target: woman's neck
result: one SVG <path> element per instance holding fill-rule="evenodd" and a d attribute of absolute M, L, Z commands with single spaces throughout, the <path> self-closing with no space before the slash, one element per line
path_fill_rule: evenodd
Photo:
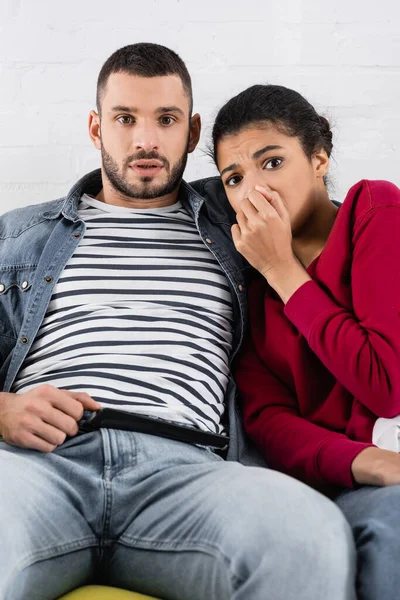
<path fill-rule="evenodd" d="M 322 251 L 325 246 L 335 220 L 338 211 L 338 207 L 332 203 L 326 195 L 317 205 L 315 210 L 300 233 L 293 237 L 292 245 L 294 253 L 306 269 L 311 263 Z"/>

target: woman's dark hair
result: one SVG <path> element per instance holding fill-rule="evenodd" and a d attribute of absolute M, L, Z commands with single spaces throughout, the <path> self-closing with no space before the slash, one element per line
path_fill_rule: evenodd
<path fill-rule="evenodd" d="M 272 124 L 285 134 L 298 138 L 306 155 L 310 160 L 314 153 L 322 148 L 330 156 L 332 149 L 332 135 L 329 123 L 325 117 L 318 115 L 313 106 L 299 93 L 286 87 L 274 85 L 254 85 L 243 91 L 228 101 L 218 112 L 212 131 L 212 148 L 210 153 L 217 165 L 217 147 L 219 142 L 227 136 L 236 134 L 248 128 L 258 125 Z"/>
<path fill-rule="evenodd" d="M 179 56 L 172 50 L 164 46 L 152 43 L 136 43 L 119 49 L 112 54 L 103 65 L 98 76 L 96 97 L 97 109 L 100 115 L 101 107 L 101 99 L 109 77 L 113 73 L 125 72 L 129 74 L 145 77 L 151 77 L 171 75 L 177 75 L 181 78 L 184 90 L 189 99 L 190 115 L 192 111 L 192 86 L 190 76 L 185 64 Z"/>

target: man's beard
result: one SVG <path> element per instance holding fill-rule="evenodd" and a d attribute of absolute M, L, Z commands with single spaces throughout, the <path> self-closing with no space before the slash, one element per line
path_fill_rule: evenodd
<path fill-rule="evenodd" d="M 104 171 L 110 183 L 114 189 L 127 198 L 146 200 L 154 199 L 165 196 L 175 191 L 181 182 L 187 161 L 189 138 L 185 150 L 178 162 L 173 166 L 171 171 L 169 162 L 166 158 L 159 155 L 154 151 L 148 153 L 141 151 L 134 155 L 130 156 L 124 160 L 124 166 L 121 173 L 118 165 L 102 145 L 101 149 L 102 163 Z M 125 174 L 129 168 L 129 164 L 135 161 L 144 159 L 155 159 L 163 162 L 163 167 L 169 175 L 167 181 L 162 184 L 156 185 L 152 185 L 152 176 L 142 176 L 140 179 L 141 183 L 129 183 Z"/>

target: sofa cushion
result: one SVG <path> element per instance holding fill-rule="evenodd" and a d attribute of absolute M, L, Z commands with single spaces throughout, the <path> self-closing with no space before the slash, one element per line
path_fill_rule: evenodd
<path fill-rule="evenodd" d="M 112 587 L 91 585 L 89 586 L 81 587 L 61 597 L 59 600 L 157 600 L 152 597 L 129 591 Z"/>

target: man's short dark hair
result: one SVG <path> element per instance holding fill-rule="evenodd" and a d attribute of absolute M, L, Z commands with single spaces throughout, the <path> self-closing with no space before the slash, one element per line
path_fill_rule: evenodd
<path fill-rule="evenodd" d="M 129 74 L 144 77 L 151 77 L 173 75 L 177 75 L 181 78 L 184 90 L 189 99 L 189 113 L 191 116 L 193 102 L 192 97 L 192 87 L 190 75 L 183 60 L 172 50 L 164 46 L 152 43 L 135 43 L 137 44 L 128 45 L 117 50 L 109 57 L 102 67 L 98 76 L 96 97 L 97 109 L 100 115 L 101 109 L 101 99 L 109 77 L 113 73 L 118 73 L 125 72 Z"/>

